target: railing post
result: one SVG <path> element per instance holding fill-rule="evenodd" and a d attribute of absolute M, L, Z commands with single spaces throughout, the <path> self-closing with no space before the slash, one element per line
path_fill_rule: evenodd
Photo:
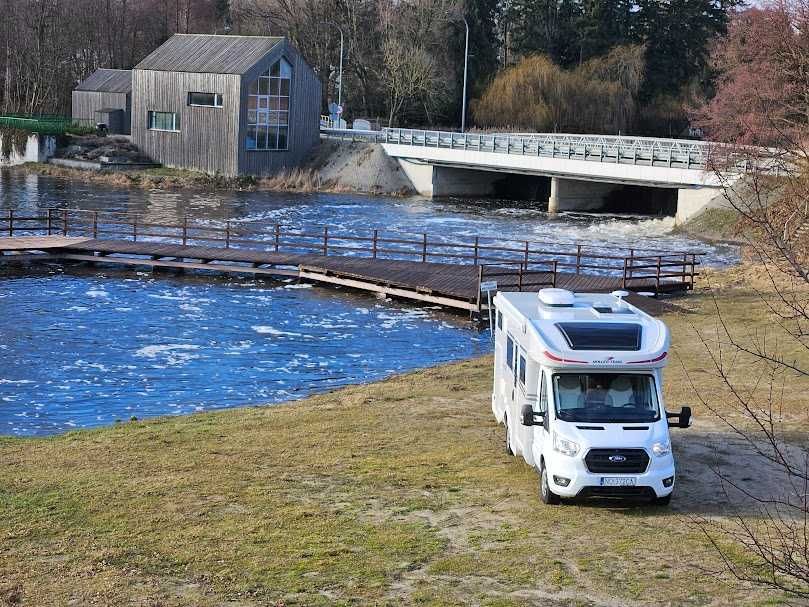
<path fill-rule="evenodd" d="M 137 241 L 137 219 L 138 217 L 136 213 L 133 217 L 133 241 Z"/>
<path fill-rule="evenodd" d="M 522 292 L 523 288 L 523 266 L 521 265 L 519 266 L 518 275 L 518 291 Z"/>
<path fill-rule="evenodd" d="M 63 236 L 67 236 L 68 232 L 68 210 L 64 208 L 63 213 Z"/>
<path fill-rule="evenodd" d="M 483 281 L 483 266 L 478 264 L 478 281 L 477 298 L 477 302 L 476 302 L 478 314 L 480 314 L 482 308 L 481 293 L 481 285 Z"/>
<path fill-rule="evenodd" d="M 623 270 L 622 285 L 622 289 L 626 289 L 627 285 L 627 264 L 628 258 L 625 257 L 623 261 Z"/>
<path fill-rule="evenodd" d="M 525 240 L 524 255 L 524 263 L 526 270 L 529 262 L 529 241 Z"/>
<path fill-rule="evenodd" d="M 661 268 L 662 256 L 658 254 L 657 261 L 656 284 L 656 292 L 659 293 L 660 291 L 660 280 Z"/>
<path fill-rule="evenodd" d="M 475 236 L 474 247 L 474 262 L 475 266 L 478 262 L 479 256 L 479 236 Z"/>
<path fill-rule="evenodd" d="M 422 263 L 425 263 L 427 260 L 427 234 L 425 233 L 423 234 L 422 255 Z"/>
<path fill-rule="evenodd" d="M 93 238 L 97 240 L 98 234 L 98 211 L 94 211 L 93 214 Z"/>
<path fill-rule="evenodd" d="M 280 242 L 280 224 L 276 223 L 275 225 L 274 236 L 274 244 L 275 252 L 279 252 Z"/>
<path fill-rule="evenodd" d="M 576 275 L 580 274 L 581 263 L 582 251 L 582 246 L 580 243 L 578 246 L 577 244 L 576 266 Z"/>
<path fill-rule="evenodd" d="M 323 254 L 324 256 L 328 256 L 328 226 L 324 226 L 323 243 Z"/>
<path fill-rule="evenodd" d="M 52 213 L 53 209 L 48 207 L 47 212 L 47 234 L 51 236 L 52 230 Z"/>
<path fill-rule="evenodd" d="M 558 260 L 554 259 L 552 263 L 553 272 L 552 281 L 552 285 L 555 289 L 557 281 L 558 265 Z"/>
<path fill-rule="evenodd" d="M 373 231 L 372 250 L 372 258 L 375 259 L 377 258 L 378 238 L 378 229 L 374 229 Z"/>
<path fill-rule="evenodd" d="M 182 229 L 182 245 L 185 246 L 187 245 L 187 240 L 188 220 L 188 216 L 184 214 L 184 217 Z"/>
<path fill-rule="evenodd" d="M 13 210 L 9 208 L 8 213 L 8 229 L 9 237 L 13 236 Z"/>
<path fill-rule="evenodd" d="M 225 241 L 226 245 L 226 249 L 228 249 L 230 244 L 230 223 L 228 219 L 226 222 L 226 237 Z"/>

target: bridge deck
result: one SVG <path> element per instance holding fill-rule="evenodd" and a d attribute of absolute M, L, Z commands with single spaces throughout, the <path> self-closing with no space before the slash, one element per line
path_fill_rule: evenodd
<path fill-rule="evenodd" d="M 66 239 L 55 236 L 17 238 L 0 238 L 0 251 L 45 251 L 49 259 L 188 269 L 204 269 L 232 273 L 248 273 L 293 276 L 316 282 L 342 285 L 472 311 L 480 310 L 478 299 L 480 267 L 470 264 L 456 264 L 303 253 L 276 252 L 251 249 L 185 245 L 160 242 L 110 239 Z M 529 278 L 523 278 L 522 290 L 535 291 L 552 284 L 578 292 L 608 292 L 622 287 L 622 277 L 566 273 L 532 272 Z M 497 279 L 499 289 L 518 289 L 519 274 L 503 268 Z M 655 280 L 634 280 L 631 288 L 636 291 L 655 290 Z M 687 287 L 683 282 L 667 281 L 661 284 L 661 290 L 679 290 Z M 642 307 L 648 300 L 639 297 L 637 301 Z M 5 256 L 8 261 L 16 256 Z"/>

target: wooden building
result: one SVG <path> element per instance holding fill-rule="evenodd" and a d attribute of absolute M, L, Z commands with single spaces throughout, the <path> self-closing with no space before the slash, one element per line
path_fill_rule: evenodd
<path fill-rule="evenodd" d="M 132 70 L 98 69 L 76 87 L 72 93 L 72 119 L 90 125 L 105 123 L 110 133 L 130 134 L 131 112 Z"/>
<path fill-rule="evenodd" d="M 318 141 L 321 97 L 321 83 L 299 53 L 285 38 L 276 37 L 176 34 L 133 68 L 132 137 L 143 153 L 166 166 L 196 170 L 228 176 L 273 174 L 280 169 L 298 165 Z"/>

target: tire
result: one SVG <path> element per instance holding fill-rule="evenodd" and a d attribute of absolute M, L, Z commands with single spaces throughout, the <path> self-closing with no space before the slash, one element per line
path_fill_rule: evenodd
<path fill-rule="evenodd" d="M 549 486 L 547 470 L 543 463 L 541 468 L 540 475 L 539 488 L 540 498 L 543 503 L 547 505 L 557 505 L 561 503 L 561 499 L 560 496 L 552 492 Z"/>
<path fill-rule="evenodd" d="M 671 493 L 667 495 L 662 497 L 655 497 L 653 500 L 653 504 L 656 506 L 668 506 L 671 501 L 672 495 Z"/>
<path fill-rule="evenodd" d="M 513 456 L 514 454 L 510 439 L 510 434 L 507 416 L 504 416 L 505 435 L 505 450 L 507 454 Z"/>

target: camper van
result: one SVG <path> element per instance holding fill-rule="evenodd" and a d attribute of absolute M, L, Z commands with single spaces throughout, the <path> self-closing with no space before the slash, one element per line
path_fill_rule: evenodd
<path fill-rule="evenodd" d="M 667 362 L 670 338 L 666 325 L 626 302 L 627 292 L 617 291 L 610 294 L 576 294 L 563 289 L 551 288 L 535 292 L 499 292 L 495 297 L 495 366 L 492 408 L 496 419 L 505 426 L 507 452 L 520 456 L 539 471 L 540 499 L 547 504 L 559 504 L 562 498 L 609 497 L 647 497 L 659 504 L 668 504 L 675 486 L 675 465 L 668 428 L 690 426 L 691 408 L 684 407 L 677 413 L 665 412 L 662 395 L 662 371 Z"/>

